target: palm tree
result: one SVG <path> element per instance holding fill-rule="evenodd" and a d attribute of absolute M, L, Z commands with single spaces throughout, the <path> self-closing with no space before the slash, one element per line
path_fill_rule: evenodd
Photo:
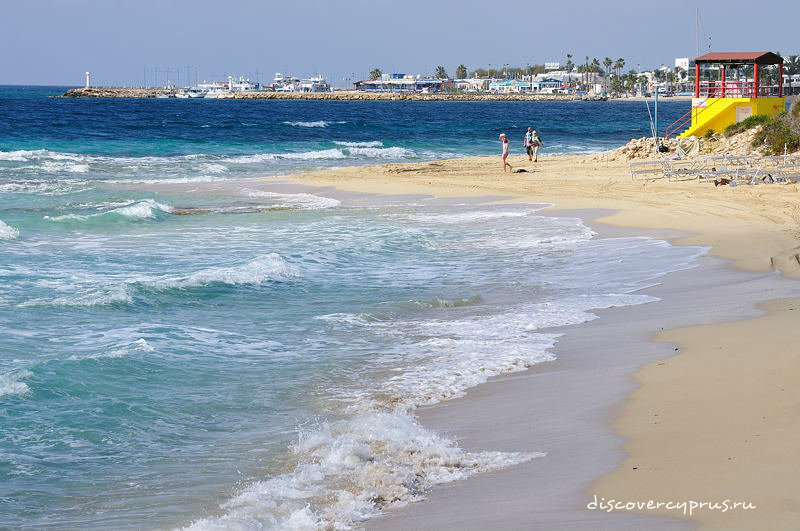
<path fill-rule="evenodd" d="M 571 72 L 574 68 L 574 64 L 572 60 L 572 54 L 566 54 L 567 60 L 565 64 L 565 69 L 567 72 Z"/>
<path fill-rule="evenodd" d="M 605 57 L 603 61 L 603 65 L 605 68 L 607 76 L 610 76 L 610 69 L 613 64 L 613 60 L 609 57 Z"/>
<path fill-rule="evenodd" d="M 617 72 L 617 76 L 619 77 L 625 65 L 625 60 L 622 58 L 618 58 L 615 63 L 614 67 Z"/>
<path fill-rule="evenodd" d="M 448 77 L 445 69 L 444 66 L 437 66 L 435 72 L 434 77 L 438 79 L 447 79 Z"/>
<path fill-rule="evenodd" d="M 800 74 L 800 56 L 796 55 L 790 55 L 784 60 L 785 74 L 790 75 Z"/>
<path fill-rule="evenodd" d="M 369 79 L 372 80 L 376 80 L 382 77 L 382 73 L 381 69 L 377 68 L 374 68 L 369 74 Z"/>
<path fill-rule="evenodd" d="M 467 68 L 465 65 L 461 64 L 456 68 L 455 75 L 456 79 L 463 79 L 467 78 Z"/>

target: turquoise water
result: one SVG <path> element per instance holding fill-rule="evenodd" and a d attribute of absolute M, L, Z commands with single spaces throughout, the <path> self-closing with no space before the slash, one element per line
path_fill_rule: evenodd
<path fill-rule="evenodd" d="M 414 408 L 458 396 L 493 375 L 516 371 L 553 358 L 549 350 L 559 337 L 546 328 L 592 320 L 592 309 L 650 302 L 652 298 L 634 293 L 668 271 L 689 267 L 701 250 L 644 238 L 598 238 L 577 219 L 540 216 L 541 205 L 485 205 L 420 197 L 378 199 L 286 189 L 278 184 L 281 174 L 302 169 L 494 153 L 497 128 L 525 127 L 524 117 L 533 116 L 552 152 L 600 150 L 639 135 L 642 111 L 606 103 L 465 104 L 324 102 L 228 102 L 61 100 L 46 97 L 53 89 L 0 90 L 0 380 L 0 529 L 118 529 L 345 529 L 383 510 L 419 499 L 433 486 L 531 459 L 546 459 L 547 448 L 530 448 L 526 453 L 471 452 L 415 423 Z M 569 111 L 569 127 L 558 122 Z"/>

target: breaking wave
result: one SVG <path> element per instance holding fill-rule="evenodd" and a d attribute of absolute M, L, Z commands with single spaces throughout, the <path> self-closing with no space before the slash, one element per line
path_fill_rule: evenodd
<path fill-rule="evenodd" d="M 166 276 L 154 279 L 149 279 L 139 282 L 143 285 L 160 289 L 199 287 L 214 284 L 243 285 L 255 285 L 270 281 L 288 280 L 300 276 L 296 267 L 286 262 L 282 257 L 275 253 L 271 253 L 256 257 L 252 260 L 242 264 L 225 267 L 220 266 L 204 269 L 188 275 L 180 276 Z"/>
<path fill-rule="evenodd" d="M 9 240 L 17 238 L 19 235 L 19 230 L 16 228 L 8 225 L 0 219 L 0 240 Z"/>
<path fill-rule="evenodd" d="M 342 203 L 338 200 L 306 193 L 291 194 L 287 194 L 251 189 L 243 189 L 242 191 L 250 197 L 256 197 L 271 198 L 280 202 L 273 206 L 295 209 L 300 209 L 317 210 L 337 207 Z"/>
<path fill-rule="evenodd" d="M 31 372 L 27 370 L 18 370 L 2 374 L 0 374 L 0 397 L 8 395 L 24 395 L 30 393 L 30 388 L 22 379 L 32 376 Z"/>
<path fill-rule="evenodd" d="M 281 122 L 284 124 L 297 127 L 316 128 L 328 127 L 329 125 L 336 124 L 343 124 L 348 122 L 342 121 L 323 121 L 287 121 Z"/>
<path fill-rule="evenodd" d="M 44 218 L 53 221 L 79 221 L 86 220 L 103 216 L 113 216 L 136 220 L 155 219 L 159 214 L 172 213 L 173 209 L 171 206 L 157 202 L 151 199 L 146 200 L 138 201 L 114 208 L 110 210 L 91 214 L 69 214 L 58 216 L 44 216 Z"/>
<path fill-rule="evenodd" d="M 221 506 L 225 513 L 220 516 L 201 519 L 186 527 L 185 531 L 259 529 L 280 531 L 341 530 L 352 529 L 352 524 L 380 514 L 386 508 L 403 506 L 423 498 L 433 486 L 469 477 L 475 474 L 515 465 L 545 455 L 537 452 L 468 452 L 460 448 L 452 441 L 424 428 L 406 414 L 374 412 L 346 420 L 324 423 L 312 430 L 304 431 L 290 452 L 297 464 L 292 471 L 252 484 Z"/>

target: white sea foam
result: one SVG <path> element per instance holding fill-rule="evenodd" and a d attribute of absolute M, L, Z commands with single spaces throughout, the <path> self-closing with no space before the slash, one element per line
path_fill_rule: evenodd
<path fill-rule="evenodd" d="M 341 204 L 340 200 L 305 193 L 291 194 L 286 194 L 245 188 L 242 191 L 250 197 L 270 198 L 281 202 L 274 206 L 281 207 L 314 210 L 333 208 Z"/>
<path fill-rule="evenodd" d="M 379 514 L 382 509 L 402 506 L 419 499 L 434 485 L 466 478 L 472 475 L 518 464 L 545 455 L 541 453 L 466 452 L 451 441 L 423 428 L 409 416 L 401 413 L 373 412 L 337 422 L 325 423 L 313 430 L 304 431 L 292 451 L 292 457 L 297 463 L 292 471 L 252 484 L 222 506 L 224 515 L 199 520 L 186 527 L 186 531 L 259 529 L 266 530 L 297 531 L 334 529 L 341 530 L 352 529 L 353 524 Z"/>
<path fill-rule="evenodd" d="M 131 294 L 130 287 L 125 284 L 102 288 L 92 287 L 87 287 L 75 293 L 58 297 L 53 297 L 34 299 L 21 303 L 19 307 L 52 306 L 75 307 L 91 307 L 104 306 L 117 303 L 131 303 L 133 299 Z"/>
<path fill-rule="evenodd" d="M 350 142 L 342 141 L 334 141 L 334 144 L 347 147 L 384 147 L 383 142 L 379 141 Z"/>
<path fill-rule="evenodd" d="M 58 181 L 24 181 L 0 183 L 0 192 L 7 193 L 33 194 L 46 195 L 63 195 L 86 190 L 92 188 L 87 181 L 80 180 L 58 179 Z"/>
<path fill-rule="evenodd" d="M 102 216 L 113 215 L 117 215 L 136 220 L 149 219 L 155 218 L 158 213 L 171 213 L 174 209 L 169 205 L 157 202 L 152 199 L 147 199 L 130 203 L 102 212 L 91 214 L 78 214 L 72 213 L 59 216 L 44 216 L 44 220 L 57 221 L 85 220 Z"/>
<path fill-rule="evenodd" d="M 157 202 L 151 199 L 148 199 L 128 205 L 112 209 L 108 212 L 128 217 L 142 219 L 155 217 L 156 212 L 170 213 L 174 210 L 171 206 Z"/>
<path fill-rule="evenodd" d="M 77 355 L 72 355 L 66 359 L 70 361 L 76 361 L 88 359 L 122 358 L 134 352 L 154 352 L 155 349 L 143 338 L 140 338 L 132 342 L 112 348 L 106 351 L 81 356 Z"/>
<path fill-rule="evenodd" d="M 415 158 L 417 154 L 413 151 L 405 148 L 397 147 L 380 148 L 372 147 L 351 147 L 344 150 L 351 155 L 372 158 Z"/>
<path fill-rule="evenodd" d="M 8 225 L 0 219 L 0 240 L 7 240 L 16 239 L 19 235 L 19 231 L 17 228 Z"/>
<path fill-rule="evenodd" d="M 250 164 L 284 160 L 336 160 L 352 158 L 417 158 L 416 152 L 405 148 L 397 147 L 343 147 L 316 151 L 279 153 L 265 153 L 222 158 L 220 162 L 236 164 Z"/>
<path fill-rule="evenodd" d="M 259 256 L 245 263 L 225 267 L 221 266 L 204 269 L 188 275 L 178 276 L 165 276 L 157 278 L 142 280 L 142 284 L 147 285 L 161 289 L 198 287 L 215 283 L 220 283 L 232 285 L 255 285 L 270 281 L 287 280 L 299 276 L 297 268 L 287 262 L 275 252 Z"/>
<path fill-rule="evenodd" d="M 30 393 L 30 388 L 22 379 L 32 376 L 31 372 L 27 370 L 17 370 L 6 373 L 0 375 L 0 397 L 11 395 L 24 395 Z"/>
<path fill-rule="evenodd" d="M 473 211 L 452 213 L 440 214 L 413 214 L 405 216 L 406 219 L 416 222 L 426 223 L 459 224 L 477 222 L 505 218 L 511 218 L 524 217 L 532 214 L 536 212 L 535 210 L 529 211 L 504 211 L 494 210 L 492 211 Z"/>
<path fill-rule="evenodd" d="M 213 163 L 206 163 L 201 166 L 201 170 L 208 173 L 215 174 L 223 173 L 227 171 L 227 167 L 221 164 Z"/>
<path fill-rule="evenodd" d="M 45 161 L 39 168 L 47 172 L 51 172 L 55 173 L 59 172 L 78 173 L 85 173 L 89 171 L 89 165 L 87 164 L 76 163 L 67 161 Z"/>
<path fill-rule="evenodd" d="M 289 125 L 297 127 L 316 128 L 327 127 L 332 124 L 343 124 L 347 122 L 343 121 L 337 121 L 333 122 L 329 121 L 284 121 L 283 124 Z"/>

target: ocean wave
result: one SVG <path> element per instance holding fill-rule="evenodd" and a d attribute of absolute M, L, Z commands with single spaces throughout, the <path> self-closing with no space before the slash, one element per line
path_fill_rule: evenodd
<path fill-rule="evenodd" d="M 336 124 L 343 124 L 348 122 L 342 121 L 323 121 L 287 121 L 281 122 L 284 124 L 297 127 L 316 128 L 328 127 L 329 125 Z"/>
<path fill-rule="evenodd" d="M 16 239 L 19 235 L 19 231 L 17 228 L 8 225 L 0 219 L 0 240 L 7 240 Z"/>
<path fill-rule="evenodd" d="M 130 203 L 102 212 L 91 214 L 78 214 L 72 213 L 59 216 L 44 216 L 44 218 L 53 221 L 78 221 L 87 220 L 104 216 L 120 216 L 124 218 L 135 220 L 155 219 L 159 213 L 172 213 L 174 209 L 169 205 L 159 203 L 152 199 L 146 199 Z"/>
<path fill-rule="evenodd" d="M 0 397 L 11 395 L 24 395 L 30 393 L 30 388 L 22 379 L 32 376 L 31 372 L 27 370 L 17 370 L 6 373 L 0 375 Z"/>
<path fill-rule="evenodd" d="M 72 153 L 65 153 L 55 152 L 44 149 L 38 150 L 27 150 L 5 151 L 0 151 L 0 161 L 23 162 L 42 159 L 59 160 L 68 160 L 77 161 L 84 160 L 84 156 Z"/>
<path fill-rule="evenodd" d="M 270 281 L 277 281 L 286 280 L 300 276 L 297 268 L 286 262 L 279 254 L 271 253 L 259 256 L 245 263 L 227 267 L 218 266 L 204 269 L 188 275 L 180 276 L 166 276 L 138 281 L 143 285 L 160 289 L 201 287 L 213 284 L 244 285 L 255 285 Z"/>
<path fill-rule="evenodd" d="M 242 191 L 250 197 L 272 198 L 281 202 L 274 206 L 298 209 L 318 210 L 337 207 L 342 203 L 338 200 L 306 193 L 290 194 L 286 194 L 245 188 Z"/>
<path fill-rule="evenodd" d="M 84 191 L 92 188 L 87 181 L 80 180 L 60 179 L 56 182 L 50 181 L 40 181 L 36 180 L 8 182 L 0 183 L 0 192 L 5 193 L 32 194 L 47 195 L 64 195 Z"/>
<path fill-rule="evenodd" d="M 154 352 L 155 349 L 143 338 L 139 338 L 139 339 L 123 345 L 101 352 L 82 356 L 76 355 L 68 356 L 67 361 L 77 361 L 91 359 L 123 358 L 134 352 Z"/>
<path fill-rule="evenodd" d="M 348 155 L 372 158 L 416 158 L 417 156 L 415 152 L 406 148 L 396 147 L 381 148 L 373 147 L 351 147 L 344 150 Z"/>
<path fill-rule="evenodd" d="M 224 158 L 220 162 L 239 164 L 250 164 L 281 160 L 338 160 L 352 158 L 417 158 L 417 154 L 413 151 L 405 148 L 397 147 L 343 147 L 316 151 L 279 153 L 265 153 Z"/>
<path fill-rule="evenodd" d="M 104 288 L 87 287 L 74 294 L 57 297 L 39 298 L 20 303 L 19 307 L 53 306 L 58 307 L 99 307 L 117 304 L 128 304 L 133 302 L 130 286 L 123 284 Z"/>
<path fill-rule="evenodd" d="M 61 172 L 74 173 L 85 173 L 89 171 L 89 166 L 88 164 L 65 161 L 45 161 L 38 169 L 53 173 Z"/>
<path fill-rule="evenodd" d="M 228 169 L 224 165 L 215 163 L 206 163 L 201 166 L 201 170 L 208 173 L 217 174 L 226 172 Z"/>
<path fill-rule="evenodd" d="M 450 440 L 425 429 L 407 414 L 375 412 L 336 422 L 326 423 L 312 430 L 304 431 L 292 449 L 292 459 L 297 463 L 291 471 L 251 485 L 222 505 L 223 515 L 199 520 L 186 527 L 185 531 L 258 529 L 287 531 L 300 530 L 352 529 L 353 524 L 377 515 L 386 509 L 400 507 L 423 498 L 433 486 L 469 477 L 476 474 L 515 465 L 546 454 L 536 452 L 466 452 Z"/>
<path fill-rule="evenodd" d="M 350 142 L 344 141 L 334 141 L 334 144 L 346 147 L 384 147 L 383 142 L 379 141 Z"/>
<path fill-rule="evenodd" d="M 441 214 L 413 214 L 405 216 L 405 219 L 416 222 L 450 224 L 459 224 L 506 218 L 515 218 L 528 216 L 535 213 L 536 209 L 529 211 L 475 211 Z"/>

